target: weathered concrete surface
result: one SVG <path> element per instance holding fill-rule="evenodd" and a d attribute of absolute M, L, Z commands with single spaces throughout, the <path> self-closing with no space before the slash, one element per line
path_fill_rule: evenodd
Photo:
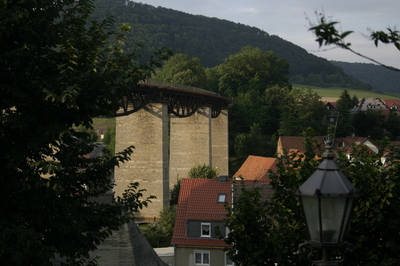
<path fill-rule="evenodd" d="M 223 110 L 217 118 L 211 118 L 211 107 L 203 107 L 190 117 L 182 118 L 173 115 L 169 115 L 167 105 L 163 103 L 152 103 L 142 109 L 127 116 L 117 117 L 116 124 L 116 152 L 120 151 L 131 145 L 136 146 L 130 161 L 115 169 L 115 195 L 120 197 L 130 183 L 139 182 L 141 189 L 146 189 L 144 197 L 152 195 L 156 196 L 149 205 L 149 207 L 144 209 L 137 215 L 137 219 L 149 221 L 159 217 L 159 213 L 169 205 L 169 189 L 175 185 L 178 179 L 187 177 L 189 171 L 193 166 L 206 164 L 217 168 L 220 175 L 228 175 L 228 110 Z"/>
<path fill-rule="evenodd" d="M 228 110 L 222 110 L 220 115 L 216 118 L 212 118 L 212 166 L 217 168 L 219 175 L 225 175 L 229 176 L 229 156 L 228 133 Z"/>
<path fill-rule="evenodd" d="M 168 167 L 169 163 L 168 152 L 168 112 L 166 104 L 160 103 L 152 103 L 144 108 L 128 116 L 118 117 L 116 121 L 116 153 L 131 145 L 135 147 L 134 152 L 131 156 L 131 160 L 121 165 L 115 169 L 115 179 L 116 185 L 115 189 L 116 195 L 120 197 L 130 183 L 137 182 L 141 183 L 139 189 L 146 189 L 147 191 L 143 193 L 145 198 L 151 195 L 157 196 L 152 201 L 148 208 L 144 208 L 137 216 L 139 220 L 144 217 L 151 219 L 159 216 L 159 212 L 165 208 L 169 203 L 169 184 Z"/>
<path fill-rule="evenodd" d="M 176 183 L 177 179 L 186 178 L 190 169 L 198 164 L 202 165 L 203 164 L 212 165 L 211 146 L 211 107 L 206 107 L 201 109 L 200 109 L 190 117 L 182 118 L 171 116 L 170 123 L 170 167 L 169 171 L 170 181 L 170 188 Z"/>

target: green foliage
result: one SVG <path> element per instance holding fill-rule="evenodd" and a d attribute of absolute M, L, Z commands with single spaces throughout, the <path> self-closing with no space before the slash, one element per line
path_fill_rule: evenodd
<path fill-rule="evenodd" d="M 400 263 L 400 249 L 397 243 L 400 236 L 399 232 L 400 224 L 400 212 L 398 207 L 400 203 L 399 156 L 399 147 L 386 147 L 390 149 L 383 149 L 387 143 L 381 143 L 381 152 L 377 154 L 370 154 L 366 148 L 357 147 L 353 147 L 354 152 L 350 161 L 343 153 L 339 156 L 338 161 L 341 170 L 345 175 L 360 191 L 349 226 L 349 231 L 346 239 L 356 247 L 355 251 L 346 258 L 346 262 L 350 265 L 396 265 Z M 381 160 L 383 152 L 390 151 L 385 157 L 385 164 Z"/>
<path fill-rule="evenodd" d="M 179 194 L 181 185 L 181 181 L 179 178 L 175 184 L 171 190 L 170 188 L 170 206 L 173 206 L 178 204 Z"/>
<path fill-rule="evenodd" d="M 371 85 L 370 90 L 377 91 L 385 92 L 385 94 L 388 92 L 400 92 L 400 74 L 391 70 L 375 64 L 369 63 L 351 63 L 335 61 L 331 61 L 336 65 L 339 66 L 348 74 L 362 81 Z"/>
<path fill-rule="evenodd" d="M 385 137 L 387 137 L 391 140 L 397 140 L 398 136 L 400 136 L 400 117 L 396 110 L 390 110 L 387 116 L 380 110 L 375 110 L 360 111 L 353 113 L 350 110 L 358 104 L 358 99 L 355 94 L 352 98 L 347 90 L 343 90 L 337 102 L 337 107 L 338 113 L 336 114 L 338 118 L 337 124 L 335 124 L 336 128 L 336 137 L 344 137 L 352 135 L 353 133 L 357 136 L 365 137 L 369 137 L 375 140 L 381 140 Z"/>
<path fill-rule="evenodd" d="M 337 112 L 338 112 L 336 124 L 336 131 L 335 136 L 338 137 L 342 137 L 351 136 L 354 132 L 354 128 L 352 124 L 350 110 L 354 107 L 353 102 L 347 90 L 344 90 L 340 96 L 340 98 L 336 101 L 337 105 Z"/>
<path fill-rule="evenodd" d="M 162 247 L 168 247 L 170 244 L 173 232 L 174 224 L 176 215 L 177 205 L 168 208 L 160 213 L 160 219 L 156 223 L 152 224 L 148 227 L 146 229 L 142 229 L 144 235 L 150 244 L 153 248 Z"/>
<path fill-rule="evenodd" d="M 276 150 L 276 143 L 266 136 L 261 134 L 261 129 L 259 125 L 255 124 L 250 128 L 250 133 L 241 133 L 236 136 L 234 143 L 235 154 L 237 159 L 242 159 L 243 162 L 249 155 L 264 156 L 273 156 Z"/>
<path fill-rule="evenodd" d="M 217 72 L 221 75 L 218 80 L 219 90 L 222 93 L 230 97 L 234 97 L 241 93 L 245 93 L 252 90 L 256 92 L 260 95 L 266 89 L 275 85 L 282 86 L 291 86 L 288 82 L 288 64 L 284 59 L 279 59 L 272 51 L 263 53 L 261 49 L 249 46 L 245 46 L 240 52 L 225 59 L 225 63 L 219 66 L 219 71 Z"/>
<path fill-rule="evenodd" d="M 266 201 L 261 199 L 260 188 L 254 187 L 236 186 L 241 190 L 234 192 L 235 197 L 232 206 L 227 206 L 228 214 L 227 225 L 230 231 L 225 243 L 232 244 L 232 249 L 228 251 L 231 258 L 238 265 L 273 265 L 277 263 L 281 265 L 306 265 L 306 254 L 296 255 L 297 246 L 306 239 L 306 232 L 301 207 L 295 193 L 298 187 L 312 174 L 319 162 L 315 157 L 314 149 L 317 144 L 315 139 L 309 138 L 306 144 L 307 149 L 306 156 L 287 152 L 279 159 L 277 173 L 270 173 L 271 183 L 274 194 Z"/>
<path fill-rule="evenodd" d="M 349 94 L 347 90 L 343 90 L 340 96 L 340 98 L 336 101 L 338 110 L 339 109 L 350 109 L 354 107 L 353 101 Z"/>
<path fill-rule="evenodd" d="M 386 131 L 387 136 L 392 140 L 398 140 L 400 136 L 400 116 L 397 112 L 397 110 L 390 109 L 387 119 L 384 122 L 384 128 Z"/>
<path fill-rule="evenodd" d="M 355 130 L 355 133 L 357 136 L 368 137 L 379 140 L 384 138 L 385 134 L 385 128 L 384 130 L 385 122 L 385 115 L 381 112 L 376 112 L 372 110 L 365 111 L 359 111 L 352 115 L 352 124 Z"/>
<path fill-rule="evenodd" d="M 295 88 L 310 88 L 318 94 L 319 96 L 324 97 L 330 97 L 339 98 L 342 92 L 346 89 L 350 95 L 356 95 L 356 97 L 360 99 L 363 98 L 378 98 L 383 97 L 386 99 L 398 99 L 399 97 L 392 93 L 385 93 L 384 97 L 381 93 L 380 93 L 369 91 L 361 91 L 357 90 L 347 89 L 344 87 L 336 87 L 326 88 L 311 86 L 302 85 L 298 84 L 293 84 L 294 89 Z"/>
<path fill-rule="evenodd" d="M 336 24 L 338 24 L 338 22 L 332 21 L 334 22 L 326 21 L 325 16 L 321 16 L 320 19 L 320 24 L 312 27 L 309 29 L 314 32 L 317 37 L 316 41 L 319 43 L 319 46 L 334 44 L 346 49 L 352 44 L 350 43 L 346 43 L 344 40 L 345 37 L 352 33 L 352 31 L 341 32 L 335 28 Z"/>
<path fill-rule="evenodd" d="M 216 18 L 210 18 L 203 16 L 193 15 L 178 11 L 161 7 L 157 7 L 136 2 L 120 0 L 96 0 L 96 9 L 93 19 L 102 19 L 111 14 L 117 23 L 129 23 L 134 30 L 135 36 L 129 36 L 126 49 L 130 50 L 136 46 L 136 42 L 141 41 L 145 44 L 143 50 L 144 58 L 149 57 L 155 48 L 164 46 L 169 47 L 176 53 L 186 54 L 190 56 L 199 58 L 207 68 L 213 68 L 221 64 L 229 56 L 235 54 L 247 45 L 260 48 L 263 52 L 274 51 L 278 58 L 285 59 L 289 64 L 289 77 L 298 76 L 303 78 L 304 84 L 310 85 L 307 80 L 310 74 L 319 75 L 324 81 L 324 86 L 331 86 L 338 83 L 340 78 L 335 80 L 334 84 L 329 84 L 328 76 L 335 75 L 343 77 L 347 87 L 358 88 L 367 86 L 345 74 L 342 69 L 336 66 L 329 61 L 311 54 L 304 49 L 275 35 L 271 35 L 261 29 Z"/>
<path fill-rule="evenodd" d="M 106 132 L 104 136 L 103 142 L 107 145 L 107 149 L 110 153 L 110 154 L 114 155 L 115 153 L 115 142 L 116 126 L 114 125 L 113 127 L 109 127 Z"/>
<path fill-rule="evenodd" d="M 235 184 L 233 192 L 235 196 L 232 206 L 226 205 L 228 212 L 226 225 L 230 231 L 224 241 L 233 248 L 228 248 L 228 255 L 236 265 L 274 265 L 270 260 L 272 251 L 268 242 L 269 236 L 269 228 L 272 222 L 267 215 L 267 202 L 262 200 L 261 187 L 253 186 L 249 188 L 242 184 Z"/>
<path fill-rule="evenodd" d="M 232 207 L 228 206 L 229 217 L 226 224 L 231 230 L 226 242 L 234 247 L 228 252 L 238 265 L 272 265 L 276 263 L 280 265 L 308 265 L 307 253 L 296 253 L 298 244 L 302 243 L 307 239 L 305 222 L 300 204 L 295 193 L 297 189 L 316 169 L 321 160 L 315 157 L 315 150 L 321 152 L 317 141 L 313 138 L 307 138 L 305 155 L 293 153 L 285 153 L 279 160 L 277 172 L 270 175 L 274 194 L 267 203 L 260 202 L 258 190 L 250 190 L 242 193 L 234 201 Z M 339 153 L 336 160 L 342 172 L 360 192 L 355 204 L 345 239 L 356 247 L 354 251 L 346 254 L 346 265 L 396 265 L 400 263 L 400 248 L 398 244 L 400 223 L 400 211 L 398 207 L 400 203 L 400 180 L 399 147 L 387 146 L 387 142 L 379 143 L 380 153 L 376 154 L 371 154 L 366 147 L 354 145 L 351 149 L 352 155 L 350 159 L 344 151 Z M 384 162 L 382 157 L 388 150 Z M 245 252 L 251 256 L 244 256 Z M 258 224 L 254 221 L 263 221 Z"/>
<path fill-rule="evenodd" d="M 280 126 L 280 122 L 282 117 L 282 113 L 289 102 L 289 97 L 290 91 L 289 87 L 285 87 L 273 86 L 273 87 L 266 89 L 262 97 L 263 104 L 265 107 L 261 109 L 264 111 L 265 122 L 264 129 L 266 134 L 271 135 L 275 134 L 278 130 Z"/>
<path fill-rule="evenodd" d="M 378 46 L 379 42 L 381 42 L 385 44 L 393 44 L 399 51 L 400 49 L 400 35 L 398 30 L 390 28 L 387 28 L 387 32 L 381 31 L 371 31 L 371 38 L 374 42 L 375 46 Z"/>
<path fill-rule="evenodd" d="M 0 227 L 0 265 L 48 265 L 55 254 L 68 259 L 71 265 L 79 265 L 97 245 L 118 228 L 138 210 L 147 205 L 148 199 L 141 200 L 143 190 L 138 190 L 138 183 L 134 184 L 112 204 L 102 204 L 95 201 L 96 197 L 112 190 L 111 176 L 115 167 L 128 160 L 133 151 L 133 147 L 129 147 L 113 156 L 107 153 L 97 158 L 86 158 L 95 146 L 86 132 L 78 132 L 76 128 L 83 127 L 91 130 L 94 117 L 109 116 L 119 109 L 118 99 L 128 91 L 132 85 L 150 75 L 154 67 L 158 67 L 171 53 L 166 49 L 159 50 L 146 64 L 138 64 L 139 53 L 123 53 L 123 42 L 129 29 L 129 25 L 122 25 L 119 29 L 115 28 L 111 19 L 99 22 L 88 20 L 94 8 L 93 2 L 86 0 L 64 0 L 12 1 L 6 0 L 1 3 L 0 41 L 2 49 L 0 56 L 1 85 L 0 116 Z"/>
<path fill-rule="evenodd" d="M 230 150 L 238 155 L 240 161 L 248 156 L 250 151 L 253 155 L 274 155 L 270 147 L 273 142 L 271 137 L 277 130 L 279 126 L 280 114 L 279 106 L 284 103 L 286 96 L 290 89 L 287 76 L 288 72 L 288 65 L 284 60 L 278 59 L 274 53 L 270 52 L 263 53 L 260 49 L 249 46 L 246 46 L 238 53 L 227 58 L 223 64 L 206 71 L 207 75 L 208 85 L 213 86 L 213 90 L 234 97 L 235 101 L 230 109 L 229 137 L 231 146 Z M 249 147 L 245 147 L 253 140 L 258 141 L 257 146 Z M 260 128 L 257 132 L 251 132 L 254 125 Z"/>
<path fill-rule="evenodd" d="M 209 165 L 204 164 L 202 165 L 199 164 L 190 169 L 188 173 L 188 177 L 191 178 L 210 179 L 215 179 L 219 178 L 218 170 Z"/>
<path fill-rule="evenodd" d="M 204 68 L 199 58 L 191 58 L 190 56 L 183 54 L 176 54 L 166 61 L 162 69 L 156 72 L 155 78 L 161 80 L 179 84 L 198 87 L 203 88 L 205 87 L 206 76 Z"/>
<path fill-rule="evenodd" d="M 354 32 L 352 31 L 343 31 L 337 28 L 340 23 L 332 20 L 326 17 L 324 13 L 316 13 L 318 22 L 316 23 L 310 21 L 310 26 L 309 30 L 313 32 L 320 47 L 326 45 L 334 45 L 347 50 L 357 55 L 367 59 L 388 69 L 395 71 L 400 71 L 400 69 L 390 66 L 386 65 L 375 60 L 374 59 L 359 53 L 354 50 L 350 48 L 351 44 L 345 41 L 345 37 Z M 370 31 L 370 38 L 377 47 L 380 41 L 385 44 L 393 44 L 400 51 L 400 36 L 398 31 L 389 27 L 386 32 L 382 31 Z"/>
<path fill-rule="evenodd" d="M 95 142 L 99 139 L 98 138 L 97 134 L 93 128 L 86 127 L 82 125 L 79 125 L 77 129 L 78 132 L 83 133 L 85 134 L 89 142 Z"/>
<path fill-rule="evenodd" d="M 286 104 L 280 106 L 282 114 L 281 115 L 280 127 L 278 133 L 282 136 L 299 136 L 306 128 L 310 127 L 314 129 L 317 134 L 323 134 L 326 130 L 326 125 L 322 122 L 324 118 L 328 113 L 327 109 L 321 100 L 321 97 L 310 89 L 301 89 L 295 88 L 288 94 Z"/>

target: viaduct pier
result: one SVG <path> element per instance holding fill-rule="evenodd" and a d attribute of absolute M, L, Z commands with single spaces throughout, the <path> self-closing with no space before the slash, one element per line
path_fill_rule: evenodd
<path fill-rule="evenodd" d="M 231 102 L 230 98 L 223 97 L 213 92 L 197 88 L 150 80 L 136 85 L 131 90 L 121 101 L 123 107 L 116 113 L 116 153 L 133 144 L 135 148 L 130 160 L 116 168 L 114 177 L 116 185 L 115 189 L 116 195 L 121 195 L 130 183 L 140 182 L 140 189 L 147 189 L 144 193 L 145 198 L 150 195 L 156 196 L 148 206 L 139 212 L 137 220 L 154 220 L 164 208 L 169 205 L 169 191 L 179 179 L 186 177 L 190 169 L 197 165 L 206 164 L 217 168 L 220 175 L 228 175 L 228 106 Z"/>

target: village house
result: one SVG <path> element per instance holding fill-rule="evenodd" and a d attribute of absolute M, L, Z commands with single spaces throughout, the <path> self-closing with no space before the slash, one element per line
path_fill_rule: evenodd
<path fill-rule="evenodd" d="M 383 102 L 380 98 L 362 98 L 354 109 L 354 111 L 363 111 L 372 110 L 387 110 L 390 108 L 385 104 L 384 100 Z"/>
<path fill-rule="evenodd" d="M 224 203 L 232 204 L 232 198 L 236 181 L 229 179 L 225 175 L 218 179 L 202 179 L 182 178 L 173 235 L 171 242 L 175 249 L 175 266 L 226 266 L 233 265 L 232 261 L 228 258 L 225 249 L 230 247 L 219 236 L 226 237 L 229 232 L 225 224 L 227 211 Z M 263 185 L 263 195 L 272 194 L 269 184 L 264 181 L 258 181 L 257 185 Z M 253 185 L 253 181 L 249 181 L 244 184 Z"/>
<path fill-rule="evenodd" d="M 325 118 L 325 122 L 329 124 L 334 124 L 336 122 L 337 116 L 337 109 L 336 102 L 332 102 L 326 101 L 324 103 L 326 107 L 329 112 L 327 116 Z"/>
<path fill-rule="evenodd" d="M 388 108 L 392 110 L 400 110 L 400 100 L 396 99 L 391 99 L 387 100 L 384 100 L 385 103 Z"/>
<path fill-rule="evenodd" d="M 276 164 L 278 163 L 278 159 L 276 158 L 265 157 L 259 156 L 249 155 L 246 160 L 239 169 L 233 176 L 234 179 L 255 180 L 260 180 L 270 182 L 269 175 L 269 171 L 276 172 Z"/>
<path fill-rule="evenodd" d="M 344 138 L 335 138 L 333 144 L 332 150 L 335 151 L 341 150 L 345 150 L 345 151 L 349 157 L 352 152 L 352 146 L 353 144 L 365 146 L 369 152 L 376 154 L 379 152 L 379 148 L 366 137 L 346 137 Z M 284 151 L 297 153 L 301 154 L 305 154 L 305 148 L 304 143 L 307 137 L 287 136 L 281 136 L 278 140 L 276 153 L 277 153 L 278 158 L 284 154 Z M 316 138 L 318 143 L 321 144 L 321 149 L 325 151 L 325 142 L 327 137 L 323 136 L 317 136 Z M 316 149 L 316 155 L 318 152 Z"/>

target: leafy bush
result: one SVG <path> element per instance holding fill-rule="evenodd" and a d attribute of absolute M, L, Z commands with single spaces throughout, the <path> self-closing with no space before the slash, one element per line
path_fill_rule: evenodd
<path fill-rule="evenodd" d="M 190 178 L 209 179 L 217 179 L 219 175 L 217 169 L 205 164 L 201 165 L 197 165 L 191 169 L 190 170 L 188 174 L 189 179 Z"/>

